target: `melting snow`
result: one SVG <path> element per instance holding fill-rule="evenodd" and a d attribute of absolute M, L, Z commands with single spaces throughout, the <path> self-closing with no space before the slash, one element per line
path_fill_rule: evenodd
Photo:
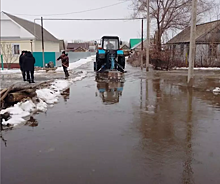
<path fill-rule="evenodd" d="M 3 120 L 3 125 L 5 125 L 10 124 L 15 126 L 26 121 L 25 118 L 31 115 L 31 113 L 38 111 L 42 111 L 44 112 L 46 111 L 48 107 L 53 106 L 54 103 L 57 103 L 62 91 L 69 87 L 73 82 L 79 81 L 86 77 L 88 72 L 84 71 L 80 74 L 81 75 L 72 79 L 66 80 L 56 80 L 52 82 L 49 88 L 40 89 L 36 90 L 38 101 L 39 102 L 35 103 L 31 100 L 28 100 L 24 102 L 20 102 L 11 107 L 8 108 L 0 111 L 0 114 L 4 114 L 6 112 L 10 113 L 11 117 L 8 121 Z M 78 67 L 91 61 L 92 61 L 92 57 L 90 57 L 86 59 L 81 59 L 80 61 L 73 63 L 70 64 L 70 69 L 73 69 Z M 57 69 L 58 71 L 63 68 L 60 67 Z M 8 73 L 10 73 L 9 70 Z M 3 70 L 6 71 L 8 70 Z"/>
<path fill-rule="evenodd" d="M 216 87 L 213 91 L 214 94 L 220 94 L 220 87 Z"/>
<path fill-rule="evenodd" d="M 198 68 L 194 68 L 194 70 L 220 70 L 220 67 L 196 67 Z M 182 70 L 180 69 L 184 70 L 188 69 L 188 67 L 176 67 L 172 69 Z"/>

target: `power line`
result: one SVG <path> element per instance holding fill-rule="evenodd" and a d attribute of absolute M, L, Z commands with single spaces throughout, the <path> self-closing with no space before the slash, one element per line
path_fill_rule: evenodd
<path fill-rule="evenodd" d="M 44 18 L 43 20 L 60 21 L 58 20 L 63 21 L 124 21 L 128 20 L 126 21 L 131 20 L 140 20 L 144 18 L 104 18 L 102 19 L 98 18 L 96 19 L 92 18 L 94 19 L 84 18 L 85 19 L 81 18 L 77 19 L 69 18 Z M 40 18 L 35 18 L 37 19 L 33 19 L 36 20 L 41 20 Z"/>
<path fill-rule="evenodd" d="M 65 13 L 59 14 L 48 14 L 38 15 L 40 14 L 36 15 L 22 14 L 15 14 L 18 15 L 33 16 L 53 16 L 62 15 L 66 15 L 75 14 L 88 12 L 93 11 L 99 10 L 115 6 L 121 4 L 125 3 L 128 1 L 124 1 L 122 2 L 121 2 L 105 6 L 97 8 L 85 10 L 72 12 Z"/>

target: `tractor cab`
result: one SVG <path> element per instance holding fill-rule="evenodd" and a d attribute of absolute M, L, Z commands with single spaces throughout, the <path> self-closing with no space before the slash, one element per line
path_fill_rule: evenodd
<path fill-rule="evenodd" d="M 105 50 L 119 50 L 120 48 L 120 44 L 119 37 L 108 37 L 104 36 L 103 38 L 102 36 L 102 43 L 101 41 L 102 45 L 102 48 Z"/>

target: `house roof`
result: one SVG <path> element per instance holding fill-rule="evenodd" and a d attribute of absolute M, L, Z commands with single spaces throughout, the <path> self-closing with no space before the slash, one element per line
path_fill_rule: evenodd
<path fill-rule="evenodd" d="M 204 40 L 202 38 L 218 26 L 220 25 L 220 20 L 216 21 L 201 24 L 196 26 L 196 42 L 204 42 Z M 166 43 L 169 44 L 182 43 L 186 43 L 190 42 L 190 27 L 187 28 L 178 34 L 169 41 Z"/>
<path fill-rule="evenodd" d="M 75 49 L 81 47 L 82 48 L 89 49 L 89 43 L 68 43 L 67 48 L 68 49 Z"/>
<path fill-rule="evenodd" d="M 133 49 L 134 49 L 141 45 L 142 41 L 141 39 L 140 42 L 139 42 L 135 45 L 132 47 L 130 48 Z M 143 41 L 143 44 L 146 40 L 145 38 Z"/>
<path fill-rule="evenodd" d="M 81 47 L 77 47 L 79 48 L 74 49 L 74 51 L 86 51 L 87 49 Z"/>
<path fill-rule="evenodd" d="M 15 22 L 25 29 L 33 35 L 34 35 L 36 40 L 42 40 L 41 31 L 41 26 L 37 24 L 32 22 L 15 16 L 7 13 L 6 12 L 2 12 L 10 18 Z M 50 33 L 49 33 L 45 28 L 43 32 L 44 34 L 44 41 L 58 42 L 60 41 L 56 38 Z"/>
<path fill-rule="evenodd" d="M 125 45 L 122 45 L 121 49 L 130 49 L 128 45 L 124 44 Z"/>
<path fill-rule="evenodd" d="M 142 39 L 137 38 L 139 39 L 136 38 L 134 39 L 130 39 L 130 48 L 132 48 L 136 45 L 140 43 L 142 40 Z"/>

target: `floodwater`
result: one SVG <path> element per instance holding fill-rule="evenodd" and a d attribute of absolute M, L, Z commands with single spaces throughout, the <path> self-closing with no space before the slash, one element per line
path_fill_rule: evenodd
<path fill-rule="evenodd" d="M 1 178 L 2 184 L 80 184 L 134 184 L 159 183 L 168 184 L 205 184 L 209 183 L 220 184 L 220 95 L 215 95 L 210 91 L 194 89 L 188 89 L 182 85 L 185 75 L 174 72 L 168 75 L 162 72 L 147 74 L 141 74 L 139 69 L 128 67 L 128 71 L 125 75 L 126 83 L 96 83 L 93 72 L 88 69 L 93 66 L 87 66 L 89 73 L 88 78 L 74 84 L 64 92 L 58 104 L 51 108 L 45 113 L 40 113 L 31 118 L 26 124 L 9 131 L 2 132 L 3 139 L 1 143 Z M 206 89 L 211 89 L 220 83 L 218 79 L 210 78 L 203 81 L 206 85 Z"/>

